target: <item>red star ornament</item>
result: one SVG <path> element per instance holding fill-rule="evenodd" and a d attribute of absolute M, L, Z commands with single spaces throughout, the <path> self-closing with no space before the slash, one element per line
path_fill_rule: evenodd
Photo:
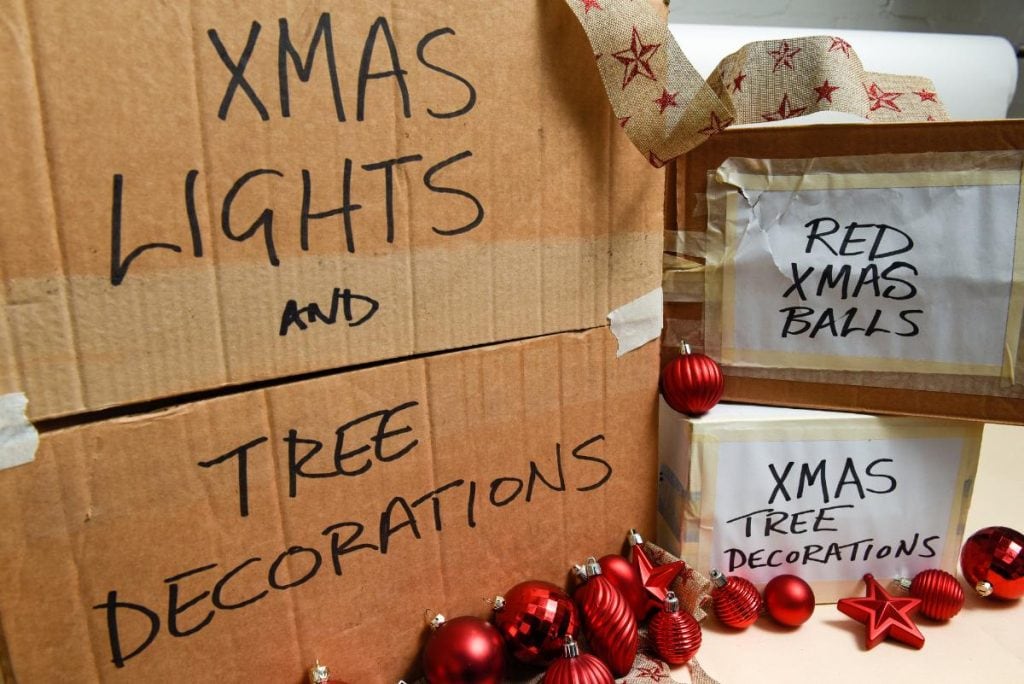
<path fill-rule="evenodd" d="M 625 66 L 622 89 L 624 89 L 637 75 L 641 75 L 651 80 L 658 80 L 649 62 L 662 44 L 644 44 L 636 27 L 633 26 L 631 44 L 630 48 L 613 53 L 613 57 Z"/>
<path fill-rule="evenodd" d="M 812 89 L 818 94 L 817 103 L 824 99 L 831 103 L 832 103 L 832 93 L 841 88 L 840 87 L 831 85 L 827 78 L 821 86 L 816 87 Z"/>
<path fill-rule="evenodd" d="M 782 65 L 790 69 L 795 69 L 792 59 L 795 55 L 801 52 L 802 48 L 793 48 L 784 40 L 778 49 L 768 51 L 770 55 L 774 58 L 774 63 L 772 73 L 775 73 Z"/>
<path fill-rule="evenodd" d="M 632 546 L 632 556 L 631 560 L 639 575 L 643 586 L 651 597 L 650 606 L 658 608 L 663 606 L 670 586 L 682 572 L 686 571 L 686 563 L 682 560 L 655 566 L 648 556 L 642 545 L 638 543 Z"/>
<path fill-rule="evenodd" d="M 918 649 L 923 647 L 925 639 L 910 616 L 920 607 L 921 600 L 913 598 L 895 597 L 886 592 L 870 573 L 863 576 L 866 586 L 866 596 L 840 599 L 836 607 L 847 616 L 866 625 L 866 648 L 871 649 L 886 638 L 892 638 Z"/>

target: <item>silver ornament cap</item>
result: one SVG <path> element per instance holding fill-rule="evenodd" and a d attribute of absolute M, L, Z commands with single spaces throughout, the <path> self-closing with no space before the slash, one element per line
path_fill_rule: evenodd
<path fill-rule="evenodd" d="M 674 591 L 668 591 L 664 603 L 664 611 L 667 613 L 678 613 L 680 609 L 680 603 L 678 598 Z"/>
<path fill-rule="evenodd" d="M 311 684 L 326 684 L 330 679 L 330 671 L 328 667 L 319 663 L 319 661 L 316 661 L 315 666 L 309 669 L 309 680 Z"/>
<path fill-rule="evenodd" d="M 571 634 L 566 634 L 564 641 L 563 652 L 565 658 L 577 658 L 579 655 L 579 648 L 577 643 Z"/>

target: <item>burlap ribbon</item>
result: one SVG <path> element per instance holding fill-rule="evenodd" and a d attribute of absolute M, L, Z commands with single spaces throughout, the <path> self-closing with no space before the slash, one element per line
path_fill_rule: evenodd
<path fill-rule="evenodd" d="M 785 120 L 821 111 L 842 111 L 876 121 L 915 121 L 948 120 L 948 115 L 928 78 L 867 72 L 849 43 L 837 36 L 821 36 L 752 42 L 722 60 L 706 81 L 698 74 L 668 30 L 667 24 L 650 3 L 643 0 L 566 0 L 584 29 L 593 48 L 595 60 L 616 117 L 633 143 L 656 168 L 691 149 L 731 125 Z"/>

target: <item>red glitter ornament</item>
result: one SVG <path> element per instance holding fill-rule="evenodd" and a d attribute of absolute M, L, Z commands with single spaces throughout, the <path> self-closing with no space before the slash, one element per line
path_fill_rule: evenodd
<path fill-rule="evenodd" d="M 663 610 L 659 611 L 652 619 L 649 626 L 648 635 L 661 659 L 673 666 L 683 665 L 693 658 L 701 645 L 702 633 L 699 623 L 687 612 L 680 610 L 679 601 L 674 592 L 668 592 Z"/>
<path fill-rule="evenodd" d="M 441 615 L 436 615 L 431 622 L 432 631 L 423 653 L 423 662 L 426 678 L 429 684 L 448 684 L 455 681 L 464 684 L 501 684 L 505 665 L 505 653 L 502 638 L 496 628 L 484 620 L 469 615 L 448 620 Z"/>
<path fill-rule="evenodd" d="M 980 596 L 1009 600 L 1018 599 L 1024 596 L 1024 535 L 1012 528 L 998 526 L 984 528 L 971 535 L 963 547 L 960 558 L 960 564 L 964 577 Z"/>
<path fill-rule="evenodd" d="M 602 661 L 590 654 L 580 654 L 577 644 L 571 635 L 565 637 L 564 656 L 552 663 L 546 672 L 542 680 L 542 684 L 614 684 L 614 678 L 610 670 Z"/>
<path fill-rule="evenodd" d="M 691 416 L 703 415 L 718 403 L 724 390 L 724 380 L 722 370 L 718 363 L 704 354 L 692 353 L 688 344 L 684 342 L 681 346 L 681 354 L 666 365 L 662 370 L 660 378 L 660 389 L 667 403 L 678 412 Z"/>
<path fill-rule="evenodd" d="M 576 571 L 584 583 L 575 590 L 574 598 L 580 610 L 589 645 L 594 654 L 604 662 L 616 677 L 625 676 L 631 669 L 638 649 L 639 637 L 637 623 L 631 608 L 621 594 L 608 579 L 601 574 L 601 567 L 592 556 L 584 566 L 577 566 Z"/>
<path fill-rule="evenodd" d="M 603 574 L 620 592 L 632 610 L 637 621 L 643 621 L 653 606 L 649 596 L 643 585 L 639 574 L 633 564 L 622 556 L 615 554 L 611 554 L 603 557 L 598 561 Z"/>
<path fill-rule="evenodd" d="M 717 570 L 712 570 L 710 576 L 713 586 L 711 593 L 714 610 L 717 617 L 724 624 L 735 629 L 745 629 L 756 621 L 762 609 L 762 600 L 759 593 L 752 583 L 741 577 L 735 576 L 727 577 Z"/>
<path fill-rule="evenodd" d="M 946 621 L 952 618 L 960 611 L 965 602 L 965 594 L 957 578 L 950 573 L 937 569 L 930 569 L 917 574 L 912 581 L 906 578 L 898 578 L 897 583 L 903 588 L 908 590 L 910 596 L 921 600 L 920 611 L 925 616 L 934 620 Z"/>
<path fill-rule="evenodd" d="M 547 665 L 562 653 L 564 636 L 578 632 L 578 616 L 576 607 L 571 598 L 556 585 L 542 581 L 530 580 L 516 585 L 494 601 L 494 623 L 506 642 L 513 657 L 525 663 L 536 665 Z"/>
<path fill-rule="evenodd" d="M 871 649 L 887 637 L 900 641 L 918 649 L 922 648 L 925 640 L 910 616 L 920 607 L 921 600 L 914 598 L 898 598 L 887 593 L 871 574 L 865 574 L 864 579 L 866 586 L 866 596 L 839 599 L 836 607 L 846 615 L 866 625 L 866 648 Z"/>
<path fill-rule="evenodd" d="M 813 590 L 807 582 L 797 576 L 790 574 L 782 574 L 769 581 L 763 590 L 763 600 L 766 611 L 775 621 L 785 626 L 796 627 L 801 625 L 808 620 L 815 610 L 815 596 Z"/>

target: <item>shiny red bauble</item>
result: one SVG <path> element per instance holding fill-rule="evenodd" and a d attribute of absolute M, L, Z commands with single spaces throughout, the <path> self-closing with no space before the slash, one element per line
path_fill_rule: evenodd
<path fill-rule="evenodd" d="M 579 607 L 587 637 L 587 642 L 594 654 L 605 663 L 616 677 L 625 676 L 632 668 L 639 645 L 638 626 L 632 610 L 622 595 L 607 578 L 602 575 L 600 566 L 595 559 L 589 557 L 581 576 L 584 583 L 575 590 L 574 599 Z"/>
<path fill-rule="evenodd" d="M 965 594 L 957 578 L 950 573 L 937 569 L 930 569 L 917 574 L 908 587 L 910 596 L 921 600 L 919 612 L 934 620 L 949 620 L 959 612 L 965 603 Z"/>
<path fill-rule="evenodd" d="M 789 574 L 784 574 L 776 577 L 769 581 L 763 590 L 763 601 L 766 612 L 777 622 L 785 626 L 796 627 L 801 625 L 809 619 L 814 612 L 815 604 L 815 596 L 813 590 L 807 582 L 797 576 Z"/>
<path fill-rule="evenodd" d="M 961 553 L 960 564 L 964 577 L 980 596 L 1011 600 L 1024 597 L 1024 535 L 1010 527 L 986 527 L 972 534 L 965 543 Z"/>
<path fill-rule="evenodd" d="M 738 576 L 727 577 L 717 570 L 712 570 L 710 577 L 713 586 L 711 591 L 713 607 L 718 620 L 727 626 L 737 629 L 745 629 L 755 622 L 760 614 L 763 605 L 761 595 L 750 581 Z"/>
<path fill-rule="evenodd" d="M 501 684 L 505 665 L 505 650 L 501 635 L 493 625 L 481 619 L 470 616 L 459 617 L 446 621 L 439 615 L 433 622 L 438 625 L 428 639 L 423 655 L 423 663 L 427 681 L 431 684 L 448 684 L 456 681 L 462 684 Z"/>
<path fill-rule="evenodd" d="M 660 389 L 667 403 L 676 411 L 691 416 L 703 415 L 718 403 L 724 390 L 724 379 L 722 370 L 718 363 L 704 354 L 692 353 L 688 344 L 683 343 L 680 355 L 667 364 L 662 370 L 660 378 Z"/>
<path fill-rule="evenodd" d="M 565 641 L 564 657 L 554 661 L 547 670 L 542 680 L 542 684 L 614 684 L 614 678 L 611 672 L 603 662 L 592 655 L 579 653 L 578 646 L 570 635 Z"/>
<path fill-rule="evenodd" d="M 679 602 L 674 592 L 669 592 L 663 607 L 651 620 L 648 630 L 648 636 L 662 660 L 673 666 L 680 666 L 690 661 L 699 649 L 702 641 L 702 632 L 699 624 L 691 614 L 680 609 Z"/>
<path fill-rule="evenodd" d="M 641 578 L 635 566 L 621 555 L 613 554 L 602 557 L 599 561 L 603 575 L 617 588 L 632 610 L 637 621 L 642 621 L 653 607 L 651 600 L 643 585 Z"/>
<path fill-rule="evenodd" d="M 506 642 L 513 657 L 525 663 L 535 665 L 546 665 L 562 654 L 564 637 L 568 634 L 578 633 L 578 615 L 576 607 L 569 595 L 555 585 L 547 582 L 532 580 L 517 584 L 506 592 L 503 597 L 495 601 L 494 623 Z"/>

